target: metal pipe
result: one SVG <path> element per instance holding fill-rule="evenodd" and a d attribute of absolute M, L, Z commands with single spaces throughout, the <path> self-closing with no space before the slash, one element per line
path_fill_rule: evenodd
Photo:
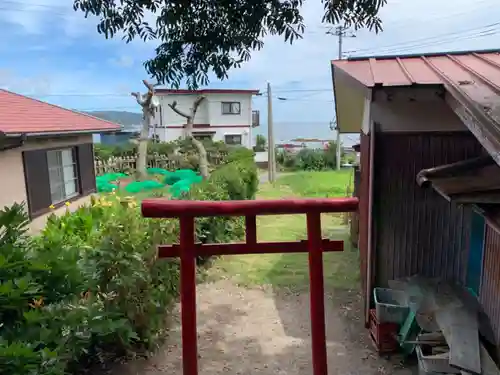
<path fill-rule="evenodd" d="M 435 178 L 452 177 L 456 177 L 457 174 L 464 173 L 497 164 L 489 154 L 488 156 L 481 156 L 476 158 L 464 160 L 458 162 L 421 170 L 417 175 L 416 179 L 418 186 L 425 188 L 432 185 L 431 179 Z"/>

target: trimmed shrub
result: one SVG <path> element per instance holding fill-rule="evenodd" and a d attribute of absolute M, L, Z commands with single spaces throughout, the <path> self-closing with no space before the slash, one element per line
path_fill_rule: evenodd
<path fill-rule="evenodd" d="M 255 152 L 252 150 L 248 149 L 244 147 L 233 147 L 229 152 L 226 157 L 226 163 L 230 163 L 238 161 L 254 162 Z"/>
<path fill-rule="evenodd" d="M 220 184 L 228 194 L 228 199 L 235 200 L 241 200 L 254 199 L 258 186 L 258 173 L 255 163 L 243 159 L 242 161 L 237 161 L 229 163 L 221 167 L 212 173 L 210 180 Z"/>
<path fill-rule="evenodd" d="M 335 145 L 332 141 L 327 149 L 301 149 L 298 153 L 294 153 L 284 150 L 277 151 L 276 157 L 277 163 L 287 170 L 320 171 L 330 169 L 334 169 L 336 166 L 336 156 Z"/>

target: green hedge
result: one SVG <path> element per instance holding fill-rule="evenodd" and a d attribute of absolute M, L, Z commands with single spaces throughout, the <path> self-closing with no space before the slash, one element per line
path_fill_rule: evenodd
<path fill-rule="evenodd" d="M 332 141 L 327 149 L 301 149 L 298 153 L 294 153 L 284 150 L 277 151 L 276 158 L 277 163 L 287 170 L 296 171 L 296 170 L 311 171 L 319 171 L 331 169 L 336 169 L 336 154 L 335 145 Z"/>
<path fill-rule="evenodd" d="M 152 350 L 158 345 L 166 330 L 166 314 L 178 294 L 179 265 L 177 260 L 157 260 L 155 245 L 162 243 L 173 243 L 178 239 L 178 220 L 144 219 L 134 199 L 127 200 L 110 194 L 92 200 L 92 204 L 58 217 L 52 216 L 40 236 L 30 237 L 26 234 L 27 219 L 23 207 L 17 204 L 0 212 L 0 323 L 0 366 L 2 373 L 21 375 L 63 375 L 89 363 L 106 360 L 110 356 L 124 355 L 137 350 Z M 250 199 L 255 195 L 257 175 L 254 165 L 243 159 L 228 164 L 213 173 L 212 177 L 195 188 L 187 199 L 223 200 L 232 199 Z M 197 223 L 197 238 L 204 243 L 240 241 L 244 234 L 242 218 L 198 218 Z"/>
<path fill-rule="evenodd" d="M 187 154 L 196 153 L 197 151 L 190 139 L 170 141 L 172 142 L 148 142 L 148 154 L 151 155 L 157 154 L 162 155 L 173 155 L 174 153 Z M 138 144 L 134 143 L 128 143 L 124 144 L 118 145 L 94 144 L 94 148 L 95 156 L 103 161 L 113 157 L 136 156 L 138 149 Z M 222 142 L 214 142 L 209 140 L 203 141 L 207 153 L 220 154 L 226 155 L 229 150 L 226 144 Z"/>

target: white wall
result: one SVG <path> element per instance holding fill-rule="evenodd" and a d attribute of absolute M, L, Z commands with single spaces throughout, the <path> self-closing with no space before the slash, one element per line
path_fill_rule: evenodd
<path fill-rule="evenodd" d="M 255 162 L 259 162 L 261 163 L 268 162 L 268 151 L 264 151 L 260 152 L 256 152 L 255 155 Z"/>
<path fill-rule="evenodd" d="M 242 145 L 246 147 L 252 147 L 252 95 L 249 93 L 210 93 L 204 94 L 206 98 L 200 105 L 194 120 L 194 125 L 207 125 L 202 128 L 195 128 L 193 132 L 215 132 L 212 138 L 216 141 L 224 141 L 225 135 L 234 134 L 242 135 Z M 186 122 L 185 118 L 175 113 L 168 105 L 176 101 L 178 110 L 189 113 L 198 94 L 167 94 L 159 96 L 161 108 L 161 113 L 156 113 L 153 123 L 156 127 L 156 131 L 161 141 L 171 141 L 177 139 L 183 135 L 183 129 L 181 128 Z M 226 114 L 222 114 L 222 102 L 239 102 L 241 111 L 239 115 Z M 152 135 L 153 130 L 149 131 Z"/>
<path fill-rule="evenodd" d="M 242 145 L 248 148 L 252 147 L 252 127 L 238 128 L 218 127 L 216 128 L 210 128 L 194 129 L 194 134 L 199 133 L 214 132 L 213 137 L 213 141 L 220 141 L 224 142 L 226 134 L 242 134 Z M 183 136 L 183 128 L 166 128 L 164 129 L 157 129 L 157 133 L 159 136 L 161 141 L 172 141 L 177 139 Z"/>
<path fill-rule="evenodd" d="M 250 93 L 246 94 L 240 93 L 235 94 L 223 93 L 210 93 L 205 95 L 206 99 L 200 105 L 194 120 L 194 124 L 227 125 L 246 125 L 250 126 L 252 121 L 252 96 Z M 180 126 L 185 124 L 185 119 L 174 112 L 168 105 L 176 101 L 178 109 L 188 113 L 192 107 L 194 102 L 198 96 L 197 94 L 168 94 L 166 95 L 159 95 L 160 103 L 162 112 L 161 117 L 163 125 L 174 126 Z M 241 106 L 241 113 L 238 115 L 223 115 L 221 102 L 240 102 Z M 159 126 L 160 115 L 156 113 L 154 121 Z"/>

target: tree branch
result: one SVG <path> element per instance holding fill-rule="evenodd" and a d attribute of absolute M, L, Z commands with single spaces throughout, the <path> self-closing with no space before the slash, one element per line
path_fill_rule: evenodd
<path fill-rule="evenodd" d="M 177 108 L 177 101 L 172 102 L 174 103 L 168 104 L 168 105 L 174 112 L 183 117 L 187 119 L 191 118 L 190 117 L 189 115 L 182 111 Z"/>
<path fill-rule="evenodd" d="M 146 98 L 138 92 L 132 92 L 131 95 L 135 97 L 138 104 L 142 107 L 146 106 L 147 104 L 147 98 Z"/>
<path fill-rule="evenodd" d="M 147 80 L 144 80 L 142 81 L 144 85 L 145 85 L 149 92 L 154 92 L 154 85 L 150 84 Z"/>
<path fill-rule="evenodd" d="M 202 95 L 200 95 L 195 101 L 191 110 L 191 117 L 194 121 L 195 116 L 199 106 L 201 103 L 206 97 Z"/>

